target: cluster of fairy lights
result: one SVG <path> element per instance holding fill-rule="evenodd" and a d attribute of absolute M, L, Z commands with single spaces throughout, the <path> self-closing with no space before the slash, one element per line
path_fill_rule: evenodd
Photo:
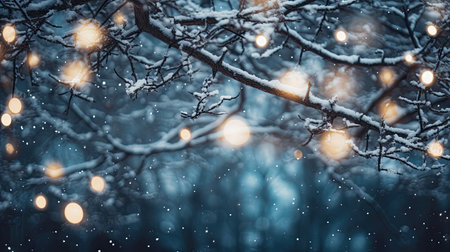
<path fill-rule="evenodd" d="M 94 20 L 82 20 L 74 30 L 73 36 L 75 47 L 81 51 L 91 51 L 100 48 L 105 40 L 104 29 Z M 351 141 L 350 134 L 344 130 L 330 130 L 322 134 L 320 141 L 320 151 L 329 158 L 336 160 L 346 158 L 351 150 Z M 221 139 L 228 147 L 239 147 L 245 145 L 251 138 L 251 129 L 243 118 L 235 116 L 226 120 L 221 129 Z M 88 84 L 90 77 L 90 66 L 82 60 L 74 60 L 64 65 L 60 81 L 72 88 L 81 88 Z M 299 96 L 305 96 L 309 85 L 308 76 L 297 68 L 285 72 L 279 79 L 280 84 L 293 88 Z M 7 109 L 1 116 L 1 124 L 5 127 L 10 127 L 15 117 L 20 116 L 23 109 L 22 101 L 16 97 L 11 97 L 7 103 Z M 64 216 L 69 223 L 76 224 L 81 223 L 84 218 L 84 212 L 82 206 L 76 202 L 70 202 L 65 205 Z M 399 109 L 393 100 L 383 100 L 379 106 L 380 116 L 387 122 L 393 122 L 398 117 Z M 57 162 L 49 162 L 45 167 L 45 175 L 51 179 L 60 179 L 64 174 L 64 167 Z M 3 26 L 2 35 L 3 39 L 6 43 L 13 44 L 17 41 L 18 32 L 13 24 L 7 24 Z M 427 153 L 434 158 L 441 158 L 444 153 L 443 145 L 438 140 L 434 140 L 427 145 Z M 394 83 L 396 77 L 394 71 L 389 68 L 383 68 L 379 74 L 379 80 L 388 87 Z M 90 189 L 95 193 L 102 193 L 106 187 L 105 179 L 100 176 L 93 176 L 90 180 Z M 435 73 L 429 69 L 423 69 L 419 76 L 420 82 L 426 87 L 430 87 L 435 81 Z M 270 41 L 270 36 L 261 31 L 256 35 L 254 40 L 255 46 L 261 49 L 268 48 Z M 40 63 L 40 56 L 35 52 L 29 52 L 26 60 L 27 66 L 31 69 L 37 68 Z M 34 206 L 40 210 L 46 210 L 48 203 L 48 198 L 43 194 L 38 194 L 34 199 Z M 339 43 L 347 43 L 349 39 L 346 29 L 340 28 L 334 31 L 334 39 Z M 193 141 L 193 134 L 189 128 L 184 128 L 179 131 L 179 138 L 185 142 Z M 124 14 L 118 12 L 112 17 L 117 26 L 124 26 L 127 21 Z M 434 24 L 429 24 L 426 28 L 427 35 L 434 37 L 438 35 L 440 29 Z M 417 62 L 414 54 L 408 52 L 404 54 L 404 62 L 409 65 Z M 7 143 L 5 147 L 6 152 L 11 155 L 17 151 L 12 143 Z M 299 160 L 304 156 L 301 150 L 294 150 L 294 157 Z M 345 83 L 347 77 L 341 76 Z"/>

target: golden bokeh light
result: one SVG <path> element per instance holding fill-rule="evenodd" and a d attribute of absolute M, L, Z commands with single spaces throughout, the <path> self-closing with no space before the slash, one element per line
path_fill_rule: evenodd
<path fill-rule="evenodd" d="M 232 117 L 226 121 L 223 127 L 223 137 L 226 143 L 227 143 L 232 146 L 237 147 L 241 146 L 245 144 L 249 141 L 250 137 L 251 134 L 250 129 L 246 122 L 242 119 L 238 117 Z"/>
<path fill-rule="evenodd" d="M 46 164 L 45 169 L 45 173 L 47 176 L 51 178 L 56 179 L 60 177 L 64 174 L 64 170 L 61 164 L 57 162 L 50 162 Z"/>
<path fill-rule="evenodd" d="M 320 149 L 323 154 L 327 157 L 335 160 L 339 160 L 345 158 L 348 154 L 351 149 L 351 147 L 348 142 L 350 138 L 347 132 L 341 131 L 328 131 L 322 134 L 320 141 Z"/>
<path fill-rule="evenodd" d="M 7 153 L 7 154 L 12 155 L 15 151 L 14 145 L 10 143 L 8 143 L 5 145 L 5 149 Z"/>
<path fill-rule="evenodd" d="M 84 87 L 88 82 L 90 79 L 90 70 L 88 66 L 82 61 L 81 60 L 77 60 L 67 64 L 64 68 L 62 76 L 62 80 L 63 82 L 71 87 L 75 87 L 80 88 Z"/>
<path fill-rule="evenodd" d="M 29 53 L 27 57 L 27 63 L 29 67 L 30 68 L 34 68 L 38 66 L 40 62 L 40 58 L 38 54 L 36 53 Z"/>
<path fill-rule="evenodd" d="M 4 127 L 6 127 L 10 126 L 12 122 L 12 118 L 10 114 L 8 113 L 3 113 L 1 117 L 1 122 Z"/>
<path fill-rule="evenodd" d="M 414 55 L 415 54 L 413 54 L 410 52 L 406 52 L 404 55 L 404 59 L 405 63 L 409 65 L 414 63 L 416 59 Z"/>
<path fill-rule="evenodd" d="M 22 102 L 16 97 L 14 97 L 10 99 L 8 103 L 8 108 L 11 113 L 16 114 L 20 113 L 22 110 Z"/>
<path fill-rule="evenodd" d="M 303 156 L 303 155 L 302 151 L 297 149 L 297 150 L 294 151 L 294 155 L 297 160 L 300 160 Z"/>
<path fill-rule="evenodd" d="M 127 20 L 124 14 L 120 12 L 117 12 L 114 16 L 114 20 L 115 24 L 120 25 L 124 25 L 127 21 Z"/>
<path fill-rule="evenodd" d="M 184 128 L 179 131 L 179 138 L 185 141 L 187 141 L 191 140 L 192 136 L 192 135 L 191 131 L 187 128 Z"/>
<path fill-rule="evenodd" d="M 427 24 L 426 30 L 427 34 L 432 37 L 433 37 L 437 36 L 439 28 L 438 30 L 438 27 L 434 24 L 429 24 L 428 26 Z"/>
<path fill-rule="evenodd" d="M 36 196 L 34 200 L 34 205 L 37 209 L 41 210 L 44 210 L 47 206 L 47 199 L 44 195 L 40 194 Z"/>
<path fill-rule="evenodd" d="M 326 78 L 321 86 L 323 93 L 329 98 L 335 97 L 339 100 L 343 101 L 350 100 L 355 91 L 355 85 L 354 80 L 344 73 L 338 72 Z"/>
<path fill-rule="evenodd" d="M 258 34 L 255 38 L 255 45 L 259 48 L 266 48 L 269 43 L 269 39 L 262 33 Z"/>
<path fill-rule="evenodd" d="M 389 99 L 386 99 L 381 102 L 379 106 L 379 113 L 382 118 L 387 122 L 390 123 L 395 121 L 398 117 L 399 113 L 399 109 L 395 102 Z"/>
<path fill-rule="evenodd" d="M 379 74 L 379 78 L 381 82 L 387 86 L 389 86 L 393 83 L 395 79 L 395 75 L 393 71 L 389 68 L 383 68 L 380 72 Z"/>
<path fill-rule="evenodd" d="M 443 144 L 435 140 L 431 141 L 427 147 L 427 151 L 428 155 L 429 155 L 435 158 L 439 158 L 443 156 L 444 152 L 444 149 Z"/>
<path fill-rule="evenodd" d="M 79 224 L 83 219 L 84 213 L 82 208 L 79 204 L 74 202 L 71 202 L 67 204 L 64 210 L 64 215 L 67 221 L 72 224 Z"/>
<path fill-rule="evenodd" d="M 8 43 L 11 43 L 15 41 L 17 33 L 15 27 L 12 25 L 8 24 L 4 26 L 2 32 L 3 39 Z"/>
<path fill-rule="evenodd" d="M 420 75 L 420 80 L 422 84 L 428 87 L 432 85 L 433 84 L 435 79 L 434 72 L 432 70 L 426 69 L 422 71 Z"/>
<path fill-rule="evenodd" d="M 100 176 L 93 176 L 90 181 L 90 186 L 91 190 L 97 193 L 100 193 L 104 191 L 106 183 L 104 179 Z"/>
<path fill-rule="evenodd" d="M 94 49 L 99 47 L 102 43 L 104 38 L 103 31 L 99 24 L 97 22 L 90 20 L 84 20 L 79 23 L 75 30 L 74 38 L 75 44 L 77 48 L 86 49 Z"/>
<path fill-rule="evenodd" d="M 347 32 L 343 29 L 337 29 L 334 33 L 334 37 L 336 40 L 337 41 L 341 43 L 345 43 L 348 39 L 348 37 Z"/>
<path fill-rule="evenodd" d="M 279 79 L 280 83 L 299 89 L 299 95 L 302 97 L 306 96 L 306 95 L 308 88 L 308 83 L 309 83 L 307 75 L 302 72 L 298 70 L 287 70 Z"/>

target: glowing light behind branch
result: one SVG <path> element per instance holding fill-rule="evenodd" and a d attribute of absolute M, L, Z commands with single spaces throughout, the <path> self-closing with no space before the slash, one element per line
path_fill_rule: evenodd
<path fill-rule="evenodd" d="M 232 117 L 226 121 L 223 127 L 223 137 L 226 143 L 227 143 L 232 146 L 237 147 L 241 146 L 245 144 L 249 141 L 250 137 L 251 134 L 250 129 L 246 122 L 242 119 L 238 117 Z"/>
<path fill-rule="evenodd" d="M 435 158 L 439 158 L 443 156 L 444 152 L 444 148 L 442 144 L 442 143 L 439 142 L 435 140 L 431 141 L 427 147 L 427 151 L 428 155 L 429 155 Z"/>
<path fill-rule="evenodd" d="M 2 32 L 3 39 L 8 43 L 13 43 L 16 39 L 17 32 L 14 26 L 10 24 L 8 24 L 4 26 Z"/>
<path fill-rule="evenodd" d="M 420 75 L 420 80 L 422 84 L 428 87 L 432 85 L 434 83 L 435 79 L 434 72 L 432 70 L 426 69 L 422 71 Z"/>
<path fill-rule="evenodd" d="M 187 128 L 184 128 L 179 131 L 179 135 L 180 139 L 182 139 L 184 141 L 190 141 L 192 139 L 192 135 L 191 131 Z"/>
<path fill-rule="evenodd" d="M 84 20 L 79 23 L 75 30 L 74 38 L 75 44 L 77 48 L 86 49 L 95 49 L 101 46 L 103 42 L 104 34 L 103 36 L 103 31 L 100 26 L 96 21 L 88 20 Z"/>
<path fill-rule="evenodd" d="M 75 202 L 71 202 L 67 204 L 64 210 L 64 215 L 67 221 L 72 224 L 78 224 L 83 220 L 84 214 L 82 207 L 77 203 Z"/>
<path fill-rule="evenodd" d="M 61 164 L 57 162 L 50 162 L 46 164 L 45 169 L 45 174 L 49 177 L 53 179 L 56 179 L 60 177 L 64 174 L 64 170 Z"/>
<path fill-rule="evenodd" d="M 380 72 L 379 74 L 379 78 L 382 83 L 387 86 L 389 86 L 393 83 L 395 79 L 395 75 L 393 71 L 389 68 L 383 68 Z"/>
<path fill-rule="evenodd" d="M 335 38 L 337 42 L 343 43 L 347 42 L 348 38 L 348 36 L 347 32 L 343 29 L 337 29 L 334 33 L 334 38 Z"/>
<path fill-rule="evenodd" d="M 98 193 L 102 193 L 104 191 L 106 184 L 104 179 L 100 176 L 93 176 L 90 181 L 90 187 L 92 191 Z"/>
<path fill-rule="evenodd" d="M 22 110 L 22 102 L 16 97 L 14 97 L 10 99 L 8 103 L 8 107 L 9 111 L 13 114 L 19 114 Z"/>
<path fill-rule="evenodd" d="M 114 21 L 116 25 L 124 25 L 127 21 L 127 20 L 124 14 L 120 12 L 117 12 L 114 16 Z"/>
<path fill-rule="evenodd" d="M 320 149 L 323 154 L 327 157 L 336 160 L 340 160 L 346 157 L 351 149 L 351 147 L 347 141 L 350 139 L 348 133 L 342 131 L 336 132 L 338 131 L 328 131 L 322 134 L 320 141 Z"/>
<path fill-rule="evenodd" d="M 399 113 L 399 109 L 397 105 L 393 100 L 387 99 L 381 102 L 379 106 L 379 113 L 382 118 L 388 123 L 391 123 L 395 121 L 398 117 Z"/>
<path fill-rule="evenodd" d="M 47 206 L 47 199 L 44 195 L 40 194 L 36 196 L 34 200 L 34 206 L 39 210 L 44 210 Z"/>
<path fill-rule="evenodd" d="M 12 155 L 15 151 L 14 145 L 10 143 L 7 143 L 5 146 L 6 153 L 9 155 Z"/>
<path fill-rule="evenodd" d="M 294 151 L 294 155 L 297 160 L 300 160 L 303 156 L 303 155 L 302 151 L 297 149 L 297 150 Z"/>
<path fill-rule="evenodd" d="M 434 24 L 429 24 L 428 26 L 427 24 L 426 30 L 427 34 L 432 37 L 438 36 L 437 35 L 439 30 L 437 26 Z"/>
<path fill-rule="evenodd" d="M 259 48 L 266 48 L 269 43 L 269 39 L 262 33 L 258 34 L 255 38 L 255 45 Z"/>
<path fill-rule="evenodd" d="M 34 68 L 38 66 L 40 62 L 40 58 L 38 54 L 36 53 L 29 53 L 27 57 L 27 63 L 30 69 Z"/>
<path fill-rule="evenodd" d="M 308 83 L 309 83 L 307 75 L 302 72 L 299 70 L 287 70 L 279 79 L 280 83 L 299 89 L 299 94 L 301 97 L 305 97 L 308 89 Z"/>
<path fill-rule="evenodd" d="M 90 70 L 88 66 L 82 61 L 81 60 L 77 60 L 69 63 L 65 66 L 63 72 L 62 77 L 62 81 L 66 84 L 72 87 L 82 88 L 83 87 L 87 84 L 90 79 Z"/>
<path fill-rule="evenodd" d="M 1 117 L 1 122 L 4 127 L 8 127 L 10 126 L 12 122 L 12 118 L 10 114 L 8 113 L 3 113 Z"/>
<path fill-rule="evenodd" d="M 413 64 L 416 60 L 415 56 L 413 56 L 415 55 L 409 52 L 406 52 L 404 55 L 404 59 L 405 63 L 409 65 Z"/>

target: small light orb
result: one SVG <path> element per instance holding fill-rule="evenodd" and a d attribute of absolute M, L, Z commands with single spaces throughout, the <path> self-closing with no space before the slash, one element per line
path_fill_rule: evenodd
<path fill-rule="evenodd" d="M 5 145 L 5 149 L 7 153 L 7 154 L 12 155 L 14 153 L 15 149 L 13 145 L 14 144 L 8 143 Z"/>
<path fill-rule="evenodd" d="M 86 49 L 94 49 L 100 47 L 103 41 L 104 36 L 103 35 L 103 31 L 100 26 L 96 21 L 89 20 L 85 20 L 80 22 L 80 24 L 76 27 L 74 36 L 74 40 L 77 48 Z"/>
<path fill-rule="evenodd" d="M 188 128 L 184 128 L 179 131 L 179 135 L 180 139 L 185 140 L 183 141 L 187 141 L 191 140 L 192 136 L 191 132 Z"/>
<path fill-rule="evenodd" d="M 57 162 L 50 162 L 46 165 L 45 170 L 45 174 L 49 177 L 55 179 L 59 178 L 60 177 L 64 174 L 64 170 L 61 164 Z"/>
<path fill-rule="evenodd" d="M 422 84 L 428 87 L 432 85 L 434 83 L 435 77 L 433 71 L 428 69 L 426 69 L 422 71 L 420 75 L 420 80 Z"/>
<path fill-rule="evenodd" d="M 336 40 L 337 41 L 341 43 L 343 43 L 347 42 L 348 38 L 347 32 L 343 29 L 338 29 L 334 32 L 334 36 Z"/>
<path fill-rule="evenodd" d="M 85 86 L 88 82 L 90 78 L 90 70 L 88 66 L 82 61 L 78 60 L 67 64 L 64 68 L 62 76 L 62 80 L 63 82 L 71 87 L 76 87 L 81 88 Z"/>
<path fill-rule="evenodd" d="M 38 54 L 34 53 L 29 53 L 27 57 L 27 63 L 30 69 L 31 68 L 35 68 L 40 62 L 40 58 Z"/>
<path fill-rule="evenodd" d="M 323 154 L 327 157 L 335 160 L 339 160 L 345 158 L 348 154 L 351 149 L 351 147 L 347 141 L 350 139 L 348 133 L 340 131 L 339 132 L 333 131 L 328 131 L 322 134 L 320 141 L 320 149 Z"/>
<path fill-rule="evenodd" d="M 295 158 L 298 160 L 300 160 L 303 156 L 303 154 L 301 150 L 295 150 L 294 153 Z"/>
<path fill-rule="evenodd" d="M 435 158 L 439 158 L 443 156 L 444 152 L 444 148 L 442 144 L 442 143 L 439 142 L 435 140 L 431 141 L 433 142 L 430 142 L 427 148 L 427 151 L 429 155 Z"/>
<path fill-rule="evenodd" d="M 10 114 L 8 113 L 3 113 L 1 117 L 1 122 L 4 127 L 6 127 L 10 126 L 12 122 L 12 118 Z"/>
<path fill-rule="evenodd" d="M 225 122 L 225 123 L 223 127 L 223 136 L 225 141 L 230 145 L 236 147 L 242 146 L 248 142 L 250 138 L 250 129 L 246 122 L 242 119 L 238 117 L 234 117 L 229 119 Z"/>
<path fill-rule="evenodd" d="M 415 58 L 414 54 L 413 54 L 409 52 L 408 52 L 404 54 L 404 59 L 405 63 L 409 65 L 414 63 L 416 59 Z"/>
<path fill-rule="evenodd" d="M 395 121 L 398 117 L 399 111 L 398 107 L 394 101 L 387 99 L 381 102 L 379 106 L 379 113 L 380 115 L 386 122 L 391 123 Z"/>
<path fill-rule="evenodd" d="M 47 199 L 44 195 L 40 194 L 36 196 L 34 200 L 34 205 L 37 209 L 41 210 L 44 210 L 47 206 Z"/>
<path fill-rule="evenodd" d="M 380 81 L 387 86 L 389 86 L 394 83 L 395 76 L 394 72 L 389 68 L 384 68 L 380 71 L 379 75 Z"/>
<path fill-rule="evenodd" d="M 73 202 L 71 202 L 67 204 L 64 210 L 64 215 L 67 221 L 72 224 L 79 224 L 83 219 L 83 215 L 84 215 L 82 207 L 77 203 Z"/>
<path fill-rule="evenodd" d="M 298 93 L 301 97 L 305 97 L 308 89 L 308 83 L 309 83 L 307 75 L 302 72 L 298 70 L 287 70 L 279 79 L 280 83 L 299 89 L 298 92 L 300 93 Z"/>
<path fill-rule="evenodd" d="M 18 98 L 14 97 L 10 99 L 8 103 L 8 108 L 11 113 L 16 114 L 20 113 L 22 110 L 22 103 Z"/>
<path fill-rule="evenodd" d="M 97 193 L 100 193 L 104 191 L 105 187 L 106 184 L 104 179 L 100 176 L 95 176 L 91 178 L 90 183 L 91 190 Z"/>
<path fill-rule="evenodd" d="M 124 14 L 120 12 L 117 12 L 114 16 L 114 21 L 116 25 L 124 25 L 127 21 L 127 20 Z"/>
<path fill-rule="evenodd" d="M 15 27 L 12 25 L 8 24 L 6 25 L 5 25 L 2 31 L 2 35 L 4 40 L 8 43 L 11 43 L 15 41 L 17 33 Z"/>
<path fill-rule="evenodd" d="M 255 39 L 255 45 L 259 48 L 266 48 L 269 42 L 268 38 L 262 33 L 261 33 L 257 35 Z"/>
<path fill-rule="evenodd" d="M 434 24 L 429 24 L 428 26 L 427 24 L 426 30 L 427 34 L 432 37 L 435 37 L 438 33 L 438 27 Z"/>

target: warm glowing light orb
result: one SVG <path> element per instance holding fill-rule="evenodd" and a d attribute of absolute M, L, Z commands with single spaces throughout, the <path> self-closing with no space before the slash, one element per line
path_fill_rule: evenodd
<path fill-rule="evenodd" d="M 295 158 L 298 160 L 300 160 L 303 156 L 303 154 L 301 150 L 295 150 L 294 153 Z"/>
<path fill-rule="evenodd" d="M 72 87 L 76 87 L 81 88 L 87 84 L 90 78 L 90 70 L 88 66 L 82 61 L 78 60 L 73 62 L 66 64 L 63 71 L 62 78 L 63 82 L 71 86 Z"/>
<path fill-rule="evenodd" d="M 5 145 L 5 149 L 8 154 L 11 155 L 14 153 L 15 149 L 13 145 L 14 144 L 8 143 Z"/>
<path fill-rule="evenodd" d="M 10 99 L 8 103 L 8 108 L 11 113 L 16 114 L 20 113 L 22 110 L 22 103 L 19 98 L 14 97 Z"/>
<path fill-rule="evenodd" d="M 47 199 L 44 195 L 40 194 L 36 196 L 34 200 L 34 205 L 37 209 L 42 210 L 46 208 L 47 206 Z"/>
<path fill-rule="evenodd" d="M 4 127 L 6 127 L 10 126 L 12 122 L 12 118 L 10 114 L 8 113 L 3 113 L 1 117 L 1 122 Z"/>
<path fill-rule="evenodd" d="M 308 83 L 309 83 L 307 75 L 302 72 L 298 70 L 288 70 L 279 79 L 280 83 L 299 89 L 299 95 L 303 97 L 307 95 L 306 94 L 308 89 Z"/>
<path fill-rule="evenodd" d="M 397 118 L 399 113 L 399 109 L 395 102 L 391 100 L 387 99 L 383 101 L 382 101 L 379 106 L 379 113 L 382 118 L 387 122 L 389 123 L 395 121 Z"/>
<path fill-rule="evenodd" d="M 427 148 L 427 153 L 431 156 L 435 158 L 439 158 L 443 156 L 444 152 L 444 148 L 442 144 L 442 143 L 439 142 L 435 140 L 432 140 L 434 141 L 430 142 Z"/>
<path fill-rule="evenodd" d="M 79 224 L 83 219 L 84 214 L 83 211 L 82 207 L 77 203 L 73 202 L 71 202 L 67 204 L 64 210 L 64 215 L 66 219 L 69 223 L 75 224 Z"/>
<path fill-rule="evenodd" d="M 432 37 L 435 37 L 438 33 L 438 27 L 434 24 L 429 24 L 428 26 L 427 24 L 426 30 L 427 34 Z"/>
<path fill-rule="evenodd" d="M 413 54 L 409 52 L 408 52 L 404 54 L 404 59 L 405 63 L 409 64 L 413 64 L 415 61 L 416 60 L 414 54 Z"/>
<path fill-rule="evenodd" d="M 255 45 L 259 48 L 263 48 L 267 47 L 267 46 L 269 42 L 268 38 L 263 34 L 261 33 L 257 35 L 255 39 Z"/>
<path fill-rule="evenodd" d="M 15 27 L 12 25 L 9 24 L 5 25 L 2 31 L 2 35 L 4 40 L 8 43 L 12 43 L 16 39 L 16 35 L 17 33 Z"/>
<path fill-rule="evenodd" d="M 234 117 L 229 119 L 225 122 L 225 123 L 223 127 L 223 137 L 226 142 L 232 146 L 238 147 L 243 145 L 249 141 L 250 137 L 250 129 L 246 122 L 242 119 L 238 117 Z"/>
<path fill-rule="evenodd" d="M 55 179 L 60 177 L 64 174 L 64 170 L 61 164 L 57 162 L 50 162 L 46 165 L 45 170 L 45 172 L 48 177 Z"/>
<path fill-rule="evenodd" d="M 187 128 L 184 128 L 179 131 L 179 135 L 180 139 L 185 140 L 183 141 L 187 141 L 191 140 L 192 136 L 192 135 L 191 131 Z"/>
<path fill-rule="evenodd" d="M 99 193 L 103 192 L 105 188 L 106 183 L 105 182 L 104 178 L 103 178 L 100 176 L 93 176 L 90 181 L 90 187 L 92 191 Z"/>
<path fill-rule="evenodd" d="M 114 16 L 114 22 L 118 25 L 124 25 L 127 21 L 127 20 L 124 14 L 120 12 L 117 12 Z"/>
<path fill-rule="evenodd" d="M 341 131 L 326 131 L 322 136 L 320 140 L 320 149 L 323 154 L 329 158 L 336 160 L 342 159 L 346 157 L 351 149 L 351 147 L 348 142 L 350 138 L 349 137 L 348 133 Z"/>
<path fill-rule="evenodd" d="M 390 86 L 394 81 L 395 74 L 394 73 L 390 68 L 384 68 L 380 71 L 379 75 L 380 81 L 387 86 Z"/>
<path fill-rule="evenodd" d="M 86 49 L 93 49 L 97 48 L 102 44 L 103 40 L 103 31 L 98 23 L 94 21 L 89 20 L 85 20 L 80 22 L 80 24 L 76 27 L 74 37 L 75 44 L 77 48 Z"/>
<path fill-rule="evenodd" d="M 337 41 L 341 43 L 343 43 L 347 41 L 348 40 L 348 36 L 346 31 L 343 29 L 338 29 L 334 32 L 334 36 L 336 40 Z"/>
<path fill-rule="evenodd" d="M 427 86 L 427 87 L 432 85 L 435 79 L 434 72 L 432 70 L 426 69 L 422 71 L 420 75 L 420 80 L 423 85 Z"/>
<path fill-rule="evenodd" d="M 29 53 L 27 57 L 27 63 L 29 67 L 29 68 L 33 68 L 37 66 L 40 62 L 40 58 L 38 54 L 34 53 Z"/>

